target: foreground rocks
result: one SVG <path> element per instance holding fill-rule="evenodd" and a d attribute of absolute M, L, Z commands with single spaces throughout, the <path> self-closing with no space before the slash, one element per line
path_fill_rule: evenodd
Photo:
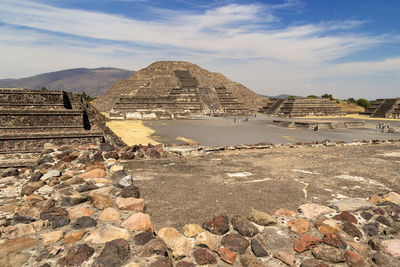
<path fill-rule="evenodd" d="M 232 214 L 213 214 L 199 222 L 185 225 L 181 230 L 170 227 L 155 229 L 146 210 L 146 198 L 140 198 L 140 188 L 136 187 L 130 176 L 125 174 L 120 160 L 139 157 L 138 153 L 144 151 L 143 147 L 134 147 L 122 152 L 108 146 L 48 148 L 37 160 L 37 164 L 29 168 L 7 169 L 0 173 L 0 190 L 13 188 L 16 194 L 0 195 L 0 266 L 188 266 L 205 265 L 228 266 L 400 266 L 400 193 L 392 191 L 372 196 L 368 199 L 347 199 L 322 205 L 313 203 L 299 203 L 298 210 L 290 210 L 283 207 L 270 214 L 261 207 L 249 211 L 247 216 Z M 165 151 L 156 147 L 147 146 L 145 151 L 155 149 L 163 156 Z M 144 152 L 143 157 L 154 154 Z"/>

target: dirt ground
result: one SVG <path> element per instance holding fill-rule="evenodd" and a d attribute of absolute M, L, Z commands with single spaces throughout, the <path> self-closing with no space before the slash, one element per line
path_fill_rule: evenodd
<path fill-rule="evenodd" d="M 147 209 L 156 227 L 173 226 L 179 228 L 188 223 L 201 223 L 220 213 L 247 215 L 251 208 L 271 212 L 281 207 L 293 209 L 306 202 L 314 202 L 328 205 L 332 199 L 361 197 L 366 198 L 373 194 L 386 192 L 391 189 L 400 191 L 400 143 L 362 146 L 308 147 L 283 147 L 260 150 L 246 150 L 224 151 L 196 157 L 176 158 L 125 162 L 126 172 L 132 175 L 144 198 L 147 202 Z"/>

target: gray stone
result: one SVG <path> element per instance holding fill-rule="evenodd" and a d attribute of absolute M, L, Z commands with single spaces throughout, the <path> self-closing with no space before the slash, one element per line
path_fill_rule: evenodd
<path fill-rule="evenodd" d="M 93 183 L 89 181 L 89 182 L 84 183 L 86 184 L 81 185 L 76 188 L 76 191 L 81 192 L 85 192 L 97 189 L 99 188 Z"/>
<path fill-rule="evenodd" d="M 80 204 L 89 200 L 89 197 L 87 196 L 80 196 L 78 197 L 63 197 L 61 202 L 61 206 L 74 206 Z"/>
<path fill-rule="evenodd" d="M 377 252 L 373 254 L 372 260 L 376 265 L 384 267 L 394 266 L 393 263 L 392 259 L 388 256 L 382 253 L 378 252 Z"/>
<path fill-rule="evenodd" d="M 97 221 L 88 216 L 83 216 L 78 218 L 73 226 L 74 229 L 82 229 L 96 226 L 97 225 Z"/>
<path fill-rule="evenodd" d="M 158 238 L 154 238 L 147 242 L 143 248 L 141 255 L 145 257 L 149 257 L 153 255 L 154 254 L 166 256 L 168 256 L 168 248 L 164 241 L 162 239 Z"/>
<path fill-rule="evenodd" d="M 284 250 L 291 253 L 294 252 L 293 247 L 294 238 L 290 237 L 289 233 L 277 227 L 268 227 L 263 230 L 263 232 L 256 238 L 261 242 L 259 243 L 263 244 L 266 249 L 270 251 L 275 250 Z"/>
<path fill-rule="evenodd" d="M 253 252 L 256 257 L 264 257 L 268 256 L 268 253 L 263 247 L 258 240 L 254 239 L 252 239 L 251 242 L 251 248 Z"/>
<path fill-rule="evenodd" d="M 365 224 L 362 228 L 362 229 L 366 235 L 371 236 L 377 235 L 378 233 L 379 228 L 379 224 L 377 223 L 368 223 L 370 224 Z"/>
<path fill-rule="evenodd" d="M 344 253 L 345 252 L 337 248 L 329 246 L 329 245 L 322 244 L 313 249 L 312 252 L 315 258 L 327 261 L 334 263 L 344 262 L 345 260 Z"/>
<path fill-rule="evenodd" d="M 150 232 L 144 232 L 137 234 L 134 238 L 135 244 L 138 245 L 144 245 L 150 241 L 151 240 L 155 238 L 154 234 Z"/>
<path fill-rule="evenodd" d="M 231 221 L 232 225 L 236 231 L 238 231 L 241 235 L 249 237 L 252 237 L 258 234 L 259 232 L 258 228 L 253 225 L 248 219 L 243 216 L 237 215 L 238 216 L 234 216 Z"/>
<path fill-rule="evenodd" d="M 81 244 L 74 247 L 70 249 L 64 258 L 62 258 L 58 261 L 58 265 L 62 267 L 67 266 L 80 266 L 92 256 L 94 252 L 93 248 L 85 244 Z"/>
<path fill-rule="evenodd" d="M 369 221 L 373 216 L 373 214 L 369 212 L 365 211 L 363 212 L 361 212 L 360 216 L 367 221 Z"/>
<path fill-rule="evenodd" d="M 353 237 L 363 238 L 362 237 L 362 232 L 352 223 L 347 221 L 345 222 L 344 222 L 342 226 L 342 230 L 345 232 L 349 235 Z"/>
<path fill-rule="evenodd" d="M 101 253 L 96 259 L 93 265 L 91 266 L 96 267 L 107 267 L 105 266 L 119 267 L 123 265 L 124 261 L 128 256 L 130 251 L 130 248 L 128 243 L 125 239 L 121 238 L 120 239 L 116 239 L 106 243 Z"/>
<path fill-rule="evenodd" d="M 43 175 L 43 173 L 39 171 L 36 172 L 35 171 L 30 180 L 30 182 L 32 182 L 39 181 L 40 179 Z"/>
<path fill-rule="evenodd" d="M 246 250 L 249 245 L 249 241 L 240 235 L 238 234 L 227 234 L 222 238 L 221 243 L 224 247 L 231 249 L 231 250 L 240 254 L 244 254 Z"/>
<path fill-rule="evenodd" d="M 131 187 L 133 185 L 132 176 L 130 175 L 128 175 L 118 180 L 117 185 L 121 187 Z"/>

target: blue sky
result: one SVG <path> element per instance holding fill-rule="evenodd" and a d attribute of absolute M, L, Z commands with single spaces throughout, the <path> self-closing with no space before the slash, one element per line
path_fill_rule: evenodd
<path fill-rule="evenodd" d="M 302 95 L 330 93 L 339 98 L 356 97 L 366 97 L 372 99 L 380 97 L 400 97 L 400 2 L 395 0 L 309 0 L 215 1 L 205 0 L 201 1 L 129 0 L 0 0 L 0 78 L 18 78 L 61 69 L 81 67 L 115 67 L 138 70 L 158 60 L 182 60 L 189 61 L 209 70 L 222 73 L 232 80 L 239 82 L 260 94 L 273 95 L 284 93 L 295 95 Z"/>

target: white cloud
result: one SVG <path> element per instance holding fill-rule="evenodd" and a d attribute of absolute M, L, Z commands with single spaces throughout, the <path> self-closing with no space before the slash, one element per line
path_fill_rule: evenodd
<path fill-rule="evenodd" d="M 398 36 L 357 34 L 354 30 L 365 22 L 354 20 L 295 25 L 277 28 L 280 19 L 273 13 L 277 9 L 292 8 L 298 1 L 288 1 L 281 5 L 272 6 L 256 4 L 244 5 L 232 4 L 211 8 L 202 13 L 180 13 L 169 10 L 151 10 L 157 13 L 157 20 L 147 21 L 91 11 L 61 8 L 28 0 L 2 0 L 0 3 L 1 21 L 10 26 L 0 27 L 0 49 L 7 52 L 1 62 L 7 62 L 7 66 L 0 64 L 0 76 L 13 74 L 19 76 L 25 73 L 36 74 L 40 72 L 69 67 L 80 67 L 113 66 L 138 69 L 147 65 L 156 60 L 167 59 L 188 60 L 225 74 L 234 80 L 243 82 L 251 88 L 261 93 L 299 91 L 316 90 L 323 87 L 323 78 L 328 83 L 348 93 L 349 87 L 355 84 L 355 80 L 342 78 L 364 75 L 390 75 L 392 81 L 397 78 L 400 67 L 400 59 L 395 57 L 377 62 L 334 63 L 334 61 L 363 50 L 377 46 L 388 41 L 398 42 Z M 225 62 L 234 60 L 235 64 Z"/>

